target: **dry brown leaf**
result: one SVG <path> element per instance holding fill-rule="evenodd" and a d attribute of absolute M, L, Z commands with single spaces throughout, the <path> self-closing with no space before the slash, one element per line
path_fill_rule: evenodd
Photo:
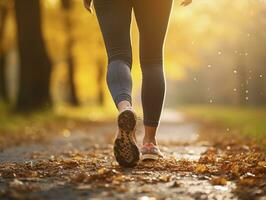
<path fill-rule="evenodd" d="M 11 182 L 10 182 L 9 186 L 14 189 L 17 189 L 18 190 L 22 188 L 24 184 L 23 183 L 23 182 L 17 179 L 15 179 Z"/>
<path fill-rule="evenodd" d="M 110 171 L 106 168 L 104 167 L 102 168 L 101 168 L 96 172 L 100 175 L 102 175 L 107 173 L 108 172 Z"/>
<path fill-rule="evenodd" d="M 239 176 L 239 166 L 236 164 L 234 164 L 231 168 L 231 173 L 236 176 Z"/>
<path fill-rule="evenodd" d="M 222 186 L 227 185 L 227 180 L 225 178 L 221 177 L 215 177 L 210 180 L 210 181 L 212 185 L 224 185 Z"/>
<path fill-rule="evenodd" d="M 116 190 L 117 191 L 123 193 L 130 191 L 129 190 L 129 188 L 125 186 L 120 186 L 115 188 Z"/>
<path fill-rule="evenodd" d="M 172 176 L 170 175 L 161 175 L 160 177 L 159 175 L 159 180 L 162 182 L 167 182 L 171 181 Z"/>
<path fill-rule="evenodd" d="M 239 180 L 239 184 L 242 186 L 252 186 L 256 184 L 256 179 L 254 178 L 243 178 Z"/>
<path fill-rule="evenodd" d="M 200 174 L 208 172 L 208 167 L 207 169 L 206 165 L 202 164 L 198 164 L 196 167 L 195 172 Z"/>
<path fill-rule="evenodd" d="M 258 164 L 258 166 L 266 168 L 266 161 L 259 161 Z"/>
<path fill-rule="evenodd" d="M 84 182 L 90 178 L 90 175 L 89 174 L 85 172 L 80 172 L 82 173 L 75 174 L 75 175 L 71 177 L 71 181 L 75 183 L 79 183 Z"/>

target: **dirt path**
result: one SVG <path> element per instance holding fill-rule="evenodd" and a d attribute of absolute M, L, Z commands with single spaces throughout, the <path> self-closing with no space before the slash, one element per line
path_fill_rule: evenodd
<path fill-rule="evenodd" d="M 141 163 L 138 167 L 131 169 L 122 169 L 113 161 L 112 148 L 112 143 L 115 127 L 114 123 L 104 123 L 93 126 L 87 130 L 76 130 L 71 132 L 67 129 L 60 135 L 55 137 L 47 144 L 38 144 L 9 148 L 0 153 L 0 199 L 120 199 L 138 199 L 142 200 L 165 199 L 235 199 L 248 197 L 263 198 L 265 191 L 265 183 L 260 190 L 256 188 L 251 196 L 239 195 L 236 191 L 236 181 L 229 181 L 219 178 L 213 180 L 213 173 L 202 164 L 197 161 L 202 158 L 202 154 L 210 147 L 210 144 L 198 140 L 199 132 L 199 126 L 190 122 L 186 122 L 182 114 L 165 111 L 159 132 L 159 141 L 163 151 L 167 157 L 166 161 L 161 161 L 155 164 L 150 162 Z M 140 141 L 143 135 L 141 126 L 138 126 L 138 141 Z M 261 159 L 262 171 L 265 166 Z M 265 177 L 265 170 L 261 173 Z"/>

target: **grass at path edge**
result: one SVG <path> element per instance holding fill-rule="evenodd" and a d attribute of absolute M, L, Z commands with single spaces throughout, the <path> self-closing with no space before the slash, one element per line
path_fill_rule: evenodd
<path fill-rule="evenodd" d="M 228 128 L 228 130 L 233 129 L 237 129 L 240 133 L 254 138 L 259 141 L 263 142 L 265 145 L 266 137 L 266 107 L 242 107 L 220 106 L 212 106 L 208 105 L 204 106 L 198 105 L 200 106 L 194 105 L 196 106 L 188 106 L 178 109 L 184 112 L 189 116 L 203 122 L 214 123 Z"/>

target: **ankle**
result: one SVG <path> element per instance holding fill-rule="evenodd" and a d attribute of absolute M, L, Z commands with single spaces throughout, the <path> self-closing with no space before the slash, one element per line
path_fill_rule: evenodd
<path fill-rule="evenodd" d="M 157 145 L 157 141 L 155 137 L 144 137 L 143 141 L 143 145 L 149 143 L 154 143 L 152 144 Z"/>
<path fill-rule="evenodd" d="M 132 111 L 132 104 L 131 106 L 130 102 L 126 101 L 121 101 L 118 105 L 118 109 L 120 113 L 124 111 L 124 110 L 131 109 Z"/>

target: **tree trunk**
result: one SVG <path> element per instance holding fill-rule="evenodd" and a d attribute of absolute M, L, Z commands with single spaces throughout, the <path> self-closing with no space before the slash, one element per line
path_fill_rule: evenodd
<path fill-rule="evenodd" d="M 71 39 L 69 39 L 67 47 L 67 58 L 68 72 L 69 90 L 69 103 L 74 106 L 78 106 L 79 104 L 78 100 L 77 95 L 75 84 L 75 77 L 74 79 L 75 73 L 74 62 L 72 54 L 72 49 L 73 43 Z"/>
<path fill-rule="evenodd" d="M 104 104 L 104 92 L 103 83 L 105 75 L 104 70 L 104 65 L 103 61 L 99 59 L 97 65 L 98 63 L 97 70 L 97 77 L 98 93 L 98 97 L 97 99 L 98 105 L 103 106 Z"/>
<path fill-rule="evenodd" d="M 8 98 L 6 84 L 6 75 L 4 74 L 6 74 L 5 70 L 6 72 L 6 67 L 5 63 L 6 59 L 6 55 L 5 52 L 1 52 L 0 55 L 0 100 L 3 100 L 4 102 L 8 102 Z"/>
<path fill-rule="evenodd" d="M 74 40 L 72 34 L 71 35 L 72 29 L 72 24 L 71 20 L 70 13 L 72 7 L 71 2 L 71 0 L 61 0 L 62 7 L 64 11 L 64 15 L 65 31 L 67 33 L 66 50 L 66 56 L 68 72 L 68 94 L 68 98 L 67 98 L 70 104 L 74 106 L 78 106 L 79 104 L 77 93 L 75 85 L 75 70 L 73 54 L 72 52 L 74 44 Z"/>
<path fill-rule="evenodd" d="M 5 62 L 6 64 L 6 53 L 2 44 L 3 44 L 3 39 L 5 30 L 7 14 L 7 6 L 3 5 L 0 5 L 1 6 L 0 9 L 0 100 L 2 100 L 6 102 L 8 101 L 8 98 L 6 84 L 6 74 L 5 76 L 6 67 Z"/>
<path fill-rule="evenodd" d="M 16 21 L 17 29 L 18 41 L 18 45 L 20 64 L 19 87 L 16 105 L 16 109 L 19 111 L 31 111 L 46 107 L 51 105 L 50 87 L 51 69 L 51 63 L 46 50 L 44 39 L 42 34 L 40 2 L 39 0 L 27 0 L 27 2 L 20 0 L 15 0 Z"/>

